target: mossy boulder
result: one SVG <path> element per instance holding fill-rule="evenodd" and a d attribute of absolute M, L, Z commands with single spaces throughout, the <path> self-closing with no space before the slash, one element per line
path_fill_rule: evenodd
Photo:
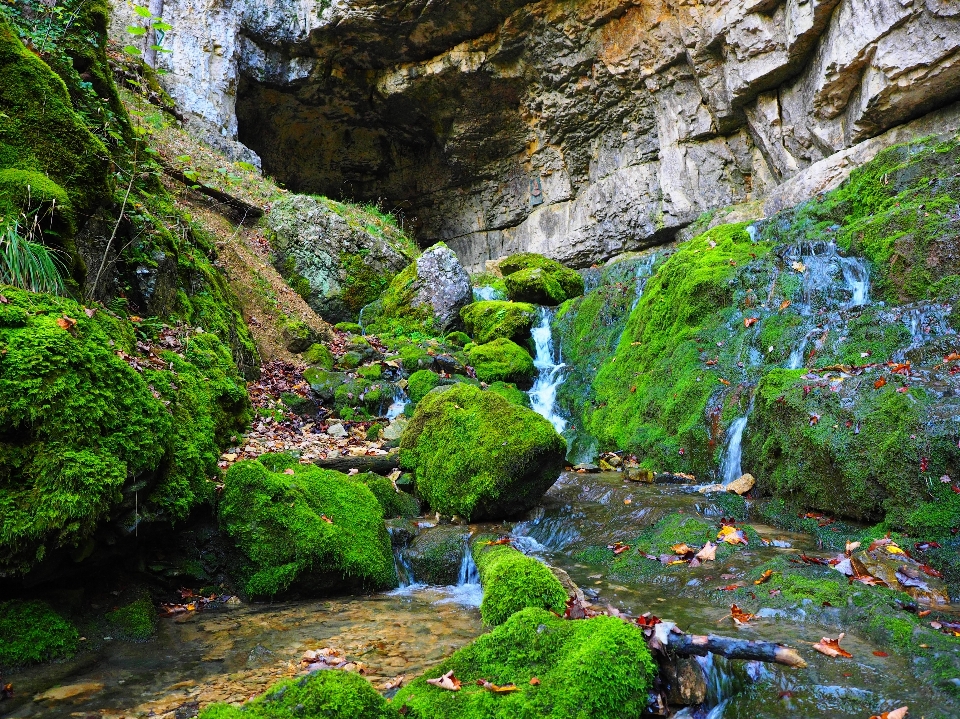
<path fill-rule="evenodd" d="M 508 296 L 512 300 L 555 305 L 584 294 L 584 281 L 581 275 L 576 271 L 565 267 L 556 261 L 534 253 L 517 253 L 500 261 L 498 267 L 503 276 Z M 513 275 L 519 275 L 511 280 Z"/>
<path fill-rule="evenodd" d="M 140 598 L 124 606 L 118 608 L 106 614 L 105 618 L 111 626 L 111 632 L 115 635 L 128 639 L 137 640 L 145 640 L 150 638 L 156 631 L 157 613 L 149 598 Z"/>
<path fill-rule="evenodd" d="M 287 455 L 267 455 L 257 460 L 238 462 L 227 473 L 218 510 L 221 525 L 245 556 L 249 565 L 244 585 L 246 593 L 255 597 L 272 597 L 291 591 L 308 594 L 327 594 L 356 588 L 379 589 L 395 586 L 396 580 L 390 543 L 384 524 L 383 508 L 371 490 L 361 481 L 338 472 L 300 464 Z"/>
<path fill-rule="evenodd" d="M 179 352 L 156 349 L 157 363 L 137 356 L 133 324 L 97 309 L 89 317 L 82 306 L 72 300 L 3 288 L 8 307 L 20 310 L 13 326 L 0 325 L 0 345 L 4 350 L 0 371 L 0 568 L 8 572 L 25 571 L 60 548 L 78 548 L 81 556 L 90 554 L 97 546 L 93 535 L 110 519 L 114 528 L 97 536 L 112 543 L 128 535 L 116 527 L 128 527 L 130 536 L 138 522 L 183 520 L 198 505 L 212 498 L 220 450 L 247 425 L 250 403 L 227 348 L 214 335 L 198 334 L 185 337 Z"/>
<path fill-rule="evenodd" d="M 404 716 L 420 719 L 455 717 L 491 719 L 498 717 L 548 717 L 552 719 L 615 719 L 642 715 L 648 703 L 656 668 L 640 629 L 618 618 L 604 616 L 580 621 L 564 620 L 543 609 L 529 608 L 516 613 L 505 623 L 479 638 L 397 693 L 392 703 Z M 426 678 L 439 676 L 451 670 L 462 683 L 461 691 L 449 692 L 426 683 Z M 506 694 L 495 694 L 476 684 L 480 679 L 500 685 L 515 684 L 519 690 Z M 532 686 L 530 679 L 537 677 L 540 682 Z"/>
<path fill-rule="evenodd" d="M 381 505 L 385 519 L 410 518 L 420 515 L 419 503 L 414 496 L 404 491 L 399 491 L 390 479 L 373 473 L 357 474 L 356 479 L 366 485 Z"/>
<path fill-rule="evenodd" d="M 463 308 L 460 313 L 468 333 L 473 337 L 477 344 L 483 344 L 499 338 L 505 338 L 517 342 L 522 342 L 529 339 L 531 329 L 537 320 L 537 309 L 531 304 L 522 302 L 482 301 L 473 303 Z"/>
<path fill-rule="evenodd" d="M 354 673 L 330 670 L 313 672 L 305 676 L 282 681 L 274 685 L 263 695 L 239 707 L 227 704 L 215 704 L 205 707 L 200 714 L 200 719 L 285 719 L 289 717 L 314 717 L 328 719 L 399 719 L 399 715 L 364 677 Z"/>
<path fill-rule="evenodd" d="M 468 335 L 461 331 L 453 331 L 444 338 L 444 343 L 452 347 L 461 348 L 472 340 Z"/>
<path fill-rule="evenodd" d="M 500 625 L 516 612 L 528 607 L 534 607 L 562 614 L 567 600 L 567 592 L 551 570 L 535 558 L 527 556 L 510 545 L 494 545 L 478 539 L 472 546 L 472 553 L 479 572 L 483 591 L 483 598 L 480 610 L 484 622 L 489 625 Z"/>
<path fill-rule="evenodd" d="M 451 585 L 457 582 L 461 563 L 467 548 L 467 543 L 470 533 L 464 526 L 445 525 L 423 530 L 417 535 L 405 551 L 405 555 L 409 561 L 416 581 L 434 585 Z"/>
<path fill-rule="evenodd" d="M 515 384 L 499 381 L 490 384 L 487 389 L 499 395 L 511 403 L 521 407 L 530 408 L 530 396 L 525 392 L 520 390 Z"/>
<path fill-rule="evenodd" d="M 412 403 L 416 404 L 433 389 L 441 384 L 441 377 L 436 373 L 429 370 L 418 370 L 411 375 L 408 380 L 407 392 Z"/>
<path fill-rule="evenodd" d="M 76 652 L 79 642 L 79 634 L 76 627 L 56 612 L 46 602 L 14 600 L 0 603 L 0 667 L 13 667 L 59 659 Z"/>
<path fill-rule="evenodd" d="M 333 399 L 337 388 L 344 384 L 347 380 L 347 373 L 339 372 L 333 372 L 326 369 L 315 367 L 310 367 L 304 371 L 304 378 L 310 385 L 311 389 L 318 398 L 324 401 L 329 401 Z"/>
<path fill-rule="evenodd" d="M 319 369 L 328 370 L 332 370 L 335 362 L 334 357 L 330 350 L 322 344 L 318 343 L 314 343 L 303 352 L 303 360 L 310 365 Z"/>
<path fill-rule="evenodd" d="M 563 466 L 566 444 L 549 422 L 533 411 L 512 404 L 497 394 L 466 384 L 457 384 L 445 390 L 430 393 L 422 399 L 401 438 L 401 462 L 405 468 L 415 470 L 417 494 L 432 510 L 473 520 L 500 518 L 513 515 L 533 507 L 558 478 Z"/>
<path fill-rule="evenodd" d="M 483 382 L 490 383 L 500 381 L 513 383 L 523 387 L 530 387 L 535 372 L 535 368 L 532 357 L 526 350 L 509 339 L 501 338 L 482 345 L 475 345 L 466 352 L 468 364 L 474 368 L 477 378 Z"/>

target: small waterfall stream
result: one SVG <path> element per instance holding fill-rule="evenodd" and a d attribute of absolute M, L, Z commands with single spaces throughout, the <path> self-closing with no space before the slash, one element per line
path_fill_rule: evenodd
<path fill-rule="evenodd" d="M 531 331 L 536 348 L 534 364 L 538 372 L 534 383 L 529 393 L 532 409 L 552 423 L 557 432 L 563 434 L 568 422 L 556 412 L 556 392 L 563 380 L 563 370 L 565 366 L 559 358 L 555 358 L 552 336 L 551 321 L 553 317 L 553 310 L 541 307 L 538 326 Z"/>
<path fill-rule="evenodd" d="M 749 410 L 747 414 L 733 421 L 728 431 L 729 439 L 723 458 L 720 471 L 722 485 L 728 485 L 743 475 L 741 463 L 743 435 L 750 415 Z"/>
<path fill-rule="evenodd" d="M 385 414 L 385 418 L 389 420 L 395 419 L 403 414 L 404 410 L 410 401 L 405 391 L 399 387 L 395 387 L 392 401 Z"/>

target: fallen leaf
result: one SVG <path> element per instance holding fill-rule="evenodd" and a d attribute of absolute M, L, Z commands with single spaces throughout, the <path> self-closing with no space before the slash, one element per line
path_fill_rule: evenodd
<path fill-rule="evenodd" d="M 440 687 L 440 688 L 452 691 L 460 691 L 461 683 L 454 675 L 453 669 L 439 678 L 427 679 L 427 683 Z"/>
<path fill-rule="evenodd" d="M 756 317 L 744 318 L 744 324 L 745 328 L 749 328 L 760 320 Z"/>
<path fill-rule="evenodd" d="M 725 543 L 733 545 L 742 544 L 747 545 L 748 541 L 745 534 L 742 530 L 730 525 L 726 525 L 721 528 L 717 538 Z"/>
<path fill-rule="evenodd" d="M 731 604 L 731 617 L 737 626 L 748 623 L 756 615 L 745 612 L 735 604 Z"/>
<path fill-rule="evenodd" d="M 800 273 L 806 272 L 806 267 L 801 261 L 796 261 L 791 264 L 792 269 Z"/>
<path fill-rule="evenodd" d="M 377 688 L 383 691 L 388 691 L 395 688 L 401 686 L 405 677 L 404 675 L 400 675 L 382 684 Z"/>
<path fill-rule="evenodd" d="M 77 324 L 77 321 L 67 316 L 64 316 L 57 319 L 56 323 L 60 328 L 64 330 L 69 331 Z"/>
<path fill-rule="evenodd" d="M 754 585 L 760 585 L 769 581 L 774 573 L 773 569 L 769 569 L 764 571 L 760 578 L 754 581 Z"/>
<path fill-rule="evenodd" d="M 508 693 L 518 691 L 520 688 L 512 684 L 508 684 L 500 686 L 497 685 L 482 679 L 477 679 L 476 684 L 494 693 Z"/>
<path fill-rule="evenodd" d="M 333 524 L 333 520 L 329 519 L 325 514 L 322 514 L 321 517 L 322 520 L 328 523 Z"/>
<path fill-rule="evenodd" d="M 870 717 L 870 719 L 904 719 L 907 715 L 909 707 L 905 706 L 894 710 Z"/>
<path fill-rule="evenodd" d="M 700 551 L 695 555 L 695 559 L 702 561 L 715 561 L 716 550 L 718 545 L 717 545 L 712 542 L 708 541 Z"/>
<path fill-rule="evenodd" d="M 732 383 L 730 381 L 722 378 L 720 378 L 719 381 L 723 384 L 727 386 L 728 386 Z"/>
<path fill-rule="evenodd" d="M 780 307 L 780 311 L 782 311 L 791 305 L 791 301 L 789 300 L 785 300 L 781 303 Z"/>
<path fill-rule="evenodd" d="M 88 318 L 92 318 L 96 313 L 97 310 L 94 308 L 84 308 L 84 312 Z"/>
<path fill-rule="evenodd" d="M 617 542 L 612 545 L 608 545 L 607 548 L 612 550 L 615 556 L 623 553 L 629 550 L 630 546 L 625 544 L 621 542 Z"/>
<path fill-rule="evenodd" d="M 840 633 L 837 639 L 833 639 L 826 637 L 822 638 L 821 641 L 813 645 L 813 649 L 827 656 L 832 657 L 852 658 L 853 655 L 840 647 L 839 643 L 845 635 L 845 633 Z"/>
<path fill-rule="evenodd" d="M 690 547 L 685 543 L 681 544 L 676 544 L 671 547 L 671 550 L 678 555 L 682 557 L 689 554 L 694 554 L 698 551 Z"/>
<path fill-rule="evenodd" d="M 853 542 L 847 541 L 845 545 L 845 554 L 848 556 L 855 550 L 861 546 L 861 542 L 857 541 Z"/>
<path fill-rule="evenodd" d="M 529 682 L 529 684 L 533 686 L 537 686 L 540 685 L 540 681 L 538 677 L 532 677 Z"/>
<path fill-rule="evenodd" d="M 509 537 L 502 537 L 494 541 L 488 542 L 489 546 L 495 546 L 502 545 L 511 544 L 513 540 Z"/>
<path fill-rule="evenodd" d="M 885 386 L 887 382 L 885 378 L 882 377 L 880 378 L 874 382 L 874 388 L 876 389 L 880 389 Z"/>
<path fill-rule="evenodd" d="M 878 650 L 873 652 L 873 655 L 879 657 L 889 657 L 888 653 Z"/>

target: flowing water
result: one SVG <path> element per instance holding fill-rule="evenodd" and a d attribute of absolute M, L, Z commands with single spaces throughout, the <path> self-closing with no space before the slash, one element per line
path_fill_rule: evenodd
<path fill-rule="evenodd" d="M 410 401 L 405 391 L 401 388 L 394 385 L 394 392 L 391 403 L 388 407 L 384 417 L 389 420 L 395 419 L 403 414 L 406 407 Z"/>
<path fill-rule="evenodd" d="M 728 485 L 743 475 L 741 462 L 743 437 L 749 417 L 749 413 L 735 420 L 731 425 L 728 431 L 729 438 L 721 466 L 721 484 Z"/>
<path fill-rule="evenodd" d="M 535 348 L 534 364 L 537 370 L 537 375 L 529 394 L 532 409 L 551 422 L 557 432 L 563 434 L 568 422 L 557 413 L 556 396 L 557 390 L 563 379 L 564 364 L 554 349 L 551 325 L 553 311 L 547 308 L 539 308 L 539 324 L 532 331 Z"/>

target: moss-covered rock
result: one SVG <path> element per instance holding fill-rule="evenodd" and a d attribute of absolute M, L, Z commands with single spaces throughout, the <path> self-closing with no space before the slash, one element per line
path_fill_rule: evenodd
<path fill-rule="evenodd" d="M 461 316 L 468 332 L 478 344 L 483 344 L 499 338 L 505 338 L 521 343 L 530 337 L 530 331 L 537 319 L 537 310 L 533 305 L 522 302 L 482 301 L 469 304 L 461 310 Z"/>
<path fill-rule="evenodd" d="M 436 717 L 462 717 L 466 719 L 489 719 L 513 717 L 549 717 L 553 719 L 611 719 L 640 716 L 646 707 L 655 672 L 655 666 L 640 629 L 617 618 L 603 616 L 579 621 L 562 620 L 544 609 L 529 608 L 516 613 L 505 623 L 459 651 L 428 674 L 432 677 L 451 671 L 463 683 L 460 692 L 450 692 L 427 684 L 424 676 L 399 691 L 393 701 L 401 713 L 417 719 L 432 719 Z M 515 684 L 520 690 L 507 694 L 495 694 L 475 684 L 480 679 L 500 685 Z M 529 684 L 532 677 L 539 678 L 539 684 Z"/>
<path fill-rule="evenodd" d="M 331 670 L 314 672 L 305 676 L 282 681 L 274 685 L 262 696 L 239 707 L 226 704 L 215 704 L 205 707 L 200 714 L 200 719 L 285 719 L 289 717 L 314 717 L 328 719 L 396 719 L 400 716 L 372 686 L 368 681 L 358 674 Z"/>
<path fill-rule="evenodd" d="M 543 304 L 558 304 L 567 299 L 571 299 L 584 293 L 584 281 L 582 276 L 577 272 L 564 266 L 556 261 L 534 253 L 519 253 L 510 256 L 500 261 L 498 267 L 503 276 L 510 299 L 521 299 L 511 294 L 509 277 L 517 273 L 532 270 L 539 270 L 550 278 L 549 284 L 558 284 L 561 292 L 558 301 Z"/>
<path fill-rule="evenodd" d="M 76 628 L 43 601 L 14 601 L 0 603 L 0 667 L 13 667 L 59 659 L 76 651 L 79 641 L 79 634 Z"/>
<path fill-rule="evenodd" d="M 523 387 L 529 387 L 535 372 L 534 361 L 527 351 L 509 339 L 500 338 L 486 344 L 473 346 L 466 352 L 468 364 L 473 367 L 479 380 L 489 383 L 500 381 L 513 383 Z"/>
<path fill-rule="evenodd" d="M 488 542 L 478 539 L 472 546 L 473 557 L 478 569 L 483 589 L 483 598 L 480 610 L 484 622 L 489 625 L 500 625 L 516 612 L 528 607 L 534 607 L 562 613 L 567 599 L 567 593 L 555 575 L 543 563 L 532 557 L 528 557 L 510 545 L 492 545 Z"/>
<path fill-rule="evenodd" d="M 472 340 L 465 332 L 456 331 L 449 334 L 444 338 L 444 342 L 449 346 L 461 348 Z"/>
<path fill-rule="evenodd" d="M 335 362 L 333 355 L 327 347 L 319 343 L 314 343 L 308 349 L 303 352 L 303 360 L 313 367 L 325 370 L 332 370 Z"/>
<path fill-rule="evenodd" d="M 264 460 L 238 462 L 228 470 L 218 511 L 222 526 L 251 564 L 244 586 L 249 596 L 272 597 L 290 590 L 306 593 L 329 593 L 355 587 L 379 589 L 395 585 L 396 579 L 389 539 L 384 524 L 383 509 L 371 490 L 360 481 L 338 472 L 300 464 L 286 455 L 267 455 Z"/>
<path fill-rule="evenodd" d="M 418 370 L 409 377 L 408 382 L 407 391 L 411 402 L 415 404 L 419 402 L 427 394 L 441 383 L 441 379 L 438 374 L 429 370 Z"/>
<path fill-rule="evenodd" d="M 530 408 L 530 399 L 528 394 L 520 390 L 515 384 L 499 381 L 490 384 L 487 389 L 492 392 L 498 394 L 511 403 L 521 407 Z"/>
<path fill-rule="evenodd" d="M 111 633 L 126 639 L 139 640 L 145 640 L 153 636 L 156 628 L 157 616 L 156 610 L 150 600 L 146 598 L 141 598 L 106 614 L 105 618 L 111 626 Z"/>
<path fill-rule="evenodd" d="M 496 393 L 486 392 L 467 384 L 457 384 L 446 390 L 428 394 L 419 404 L 401 439 L 401 461 L 404 467 L 415 471 L 418 496 L 435 511 L 474 520 L 508 516 L 533 507 L 560 475 L 567 444 L 546 420 L 530 410 L 511 404 Z"/>
<path fill-rule="evenodd" d="M 324 401 L 329 401 L 333 399 L 337 389 L 347 381 L 347 377 L 346 373 L 340 372 L 334 372 L 316 367 L 310 367 L 304 371 L 304 378 L 310 385 L 311 389 L 318 398 Z"/>
<path fill-rule="evenodd" d="M 363 332 L 361 325 L 354 322 L 339 322 L 335 324 L 335 329 L 345 332 L 360 336 Z"/>
<path fill-rule="evenodd" d="M 512 301 L 540 305 L 558 305 L 568 298 L 562 287 L 552 274 L 541 268 L 530 268 L 518 271 L 505 277 L 504 281 L 507 288 L 508 296 Z"/>
<path fill-rule="evenodd" d="M 414 496 L 403 491 L 399 491 L 388 478 L 373 473 L 357 474 L 356 479 L 366 485 L 371 491 L 383 509 L 384 517 L 388 519 L 401 518 L 411 518 L 420 515 L 419 504 Z"/>
<path fill-rule="evenodd" d="M 420 531 L 405 551 L 416 581 L 436 585 L 454 585 L 458 579 L 460 566 L 467 548 L 467 542 L 470 534 L 468 528 L 452 525 L 444 525 Z"/>
<path fill-rule="evenodd" d="M 138 522 L 184 519 L 194 507 L 213 497 L 210 477 L 218 476 L 219 450 L 245 427 L 250 415 L 248 398 L 228 350 L 212 334 L 186 336 L 178 352 L 156 349 L 157 362 L 136 356 L 134 325 L 100 310 L 88 316 L 83 307 L 71 300 L 3 288 L 10 307 L 21 310 L 13 326 L 0 326 L 0 344 L 5 352 L 0 367 L 0 543 L 5 571 L 25 571 L 57 548 L 83 546 L 85 554 L 92 550 L 94 533 L 102 522 L 112 518 L 132 533 Z"/>

